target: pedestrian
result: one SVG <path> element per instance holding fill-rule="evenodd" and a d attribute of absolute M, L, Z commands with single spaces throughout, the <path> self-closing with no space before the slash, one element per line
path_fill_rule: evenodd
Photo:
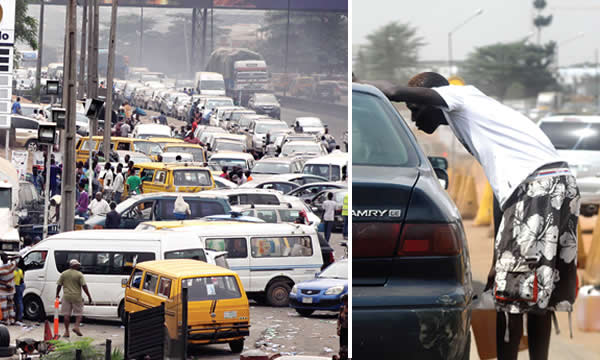
<path fill-rule="evenodd" d="M 59 184 L 58 185 L 60 171 L 62 170 L 57 165 L 55 159 L 51 159 L 50 164 L 51 164 L 50 169 L 50 186 L 51 196 L 53 196 L 60 193 Z"/>
<path fill-rule="evenodd" d="M 325 128 L 325 132 L 324 133 L 325 139 L 327 143 L 327 148 L 329 153 L 333 152 L 336 147 L 336 143 L 335 138 L 331 135 L 329 134 L 329 130 L 326 126 Z"/>
<path fill-rule="evenodd" d="M 204 111 L 202 116 L 202 120 L 201 124 L 204 125 L 209 125 L 210 121 L 210 116 L 212 115 L 212 111 L 210 110 L 206 111 Z M 204 107 L 203 108 L 204 110 Z"/>
<path fill-rule="evenodd" d="M 24 264 L 21 260 L 16 263 L 15 269 L 13 273 L 15 286 L 15 291 L 14 300 L 16 316 L 16 325 L 22 325 L 23 315 L 24 311 L 23 302 L 23 295 L 25 287 L 24 278 L 24 272 L 23 270 Z"/>
<path fill-rule="evenodd" d="M 108 162 L 106 162 L 104 168 L 103 181 L 103 185 L 104 197 L 108 199 L 112 199 L 112 192 L 114 191 L 113 186 L 114 188 L 114 176 L 111 164 Z"/>
<path fill-rule="evenodd" d="M 60 293 L 62 288 L 63 294 L 61 309 L 64 321 L 65 331 L 62 337 L 69 338 L 69 329 L 71 317 L 73 315 L 77 318 L 72 331 L 79 336 L 82 336 L 79 326 L 82 318 L 84 304 L 81 292 L 82 288 L 86 294 L 90 305 L 92 304 L 92 299 L 84 277 L 80 270 L 81 266 L 80 262 L 76 259 L 69 260 L 69 269 L 61 273 L 57 282 L 56 299 L 60 301 Z"/>
<path fill-rule="evenodd" d="M 120 162 L 117 166 L 116 173 L 113 184 L 113 201 L 117 203 L 117 204 L 120 203 L 122 194 L 123 194 L 124 188 L 124 178 L 122 173 L 123 167 L 123 166 Z"/>
<path fill-rule="evenodd" d="M 15 102 L 12 104 L 11 113 L 14 114 L 22 115 L 21 105 L 20 100 L 21 100 L 20 97 L 17 97 Z"/>
<path fill-rule="evenodd" d="M 188 217 L 186 216 L 191 216 L 191 210 L 189 205 L 183 198 L 183 194 L 179 193 L 175 201 L 173 213 L 176 219 L 179 220 L 184 220 Z"/>
<path fill-rule="evenodd" d="M 125 101 L 124 106 L 125 116 L 126 122 L 128 121 L 132 121 L 132 112 L 133 110 L 131 106 L 128 101 Z"/>
<path fill-rule="evenodd" d="M 160 115 L 158 118 L 160 124 L 163 125 L 168 125 L 167 117 L 166 116 L 163 110 L 162 112 L 161 110 Z"/>
<path fill-rule="evenodd" d="M 343 199 L 342 216 L 344 221 L 343 230 L 343 238 L 346 239 L 348 238 L 348 194 L 347 192 Z"/>
<path fill-rule="evenodd" d="M 131 167 L 128 171 L 129 173 L 126 182 L 128 186 L 130 196 L 131 195 L 136 195 L 142 193 L 140 192 L 141 178 L 135 174 L 135 170 Z"/>
<path fill-rule="evenodd" d="M 43 180 L 41 176 L 38 172 L 38 168 L 33 166 L 32 170 L 32 174 L 30 182 L 33 184 L 38 194 L 41 194 L 43 190 Z"/>
<path fill-rule="evenodd" d="M 110 203 L 110 210 L 106 215 L 105 226 L 103 226 L 107 229 L 116 229 L 120 228 L 121 218 L 120 214 L 116 211 L 116 207 L 117 205 L 114 201 Z"/>
<path fill-rule="evenodd" d="M 131 130 L 131 126 L 129 125 L 129 121 L 125 120 L 121 126 L 120 127 L 120 136 L 123 137 L 128 137 L 129 134 Z"/>
<path fill-rule="evenodd" d="M 15 315 L 14 298 L 15 292 L 14 271 L 16 268 L 16 263 L 13 261 L 9 261 L 7 254 L 3 252 L 0 252 L 0 258 L 2 262 L 0 266 L 0 305 L 2 322 L 11 325 L 15 323 Z"/>
<path fill-rule="evenodd" d="M 303 129 L 299 122 L 300 121 L 296 121 L 295 123 L 294 130 L 297 133 L 303 133 Z"/>
<path fill-rule="evenodd" d="M 163 156 L 161 154 L 157 154 L 156 157 L 157 157 L 157 161 L 156 162 L 162 163 L 163 161 Z"/>
<path fill-rule="evenodd" d="M 127 164 L 129 163 L 130 159 L 131 159 L 129 154 L 126 154 L 124 157 L 124 163 Z"/>
<path fill-rule="evenodd" d="M 222 178 L 227 179 L 225 180 L 230 180 L 230 178 L 228 174 L 228 168 L 227 166 L 223 166 L 222 168 L 222 172 L 219 176 Z"/>
<path fill-rule="evenodd" d="M 473 86 L 451 86 L 443 76 L 433 72 L 425 72 L 414 76 L 405 87 L 397 87 L 392 91 L 383 91 L 390 100 L 406 102 L 418 129 L 431 134 L 441 125 L 448 125 L 469 153 L 473 154 L 483 168 L 503 213 L 495 243 L 493 262 L 486 288 L 493 291 L 497 317 L 496 337 L 498 359 L 516 359 L 523 330 L 523 314 L 527 314 L 527 327 L 530 358 L 536 360 L 548 359 L 552 319 L 555 311 L 572 312 L 576 293 L 577 279 L 577 227 L 580 205 L 580 197 L 575 178 L 548 138 L 537 125 L 518 112 L 489 97 Z"/>
<path fill-rule="evenodd" d="M 190 131 L 188 135 L 184 138 L 184 142 L 190 143 L 193 144 L 197 144 L 201 146 L 205 146 L 204 145 L 197 137 L 196 138 L 193 131 Z"/>
<path fill-rule="evenodd" d="M 95 195 L 95 197 L 91 202 L 89 206 L 90 211 L 90 215 L 94 215 L 105 216 L 110 210 L 110 208 L 108 203 L 104 198 L 103 200 L 102 192 L 98 191 Z"/>
<path fill-rule="evenodd" d="M 76 211 L 77 215 L 86 219 L 87 219 L 88 215 L 89 198 L 88 194 L 85 189 L 87 182 L 84 183 L 80 182 L 79 184 L 79 188 L 80 194 L 77 209 Z"/>
<path fill-rule="evenodd" d="M 53 215 L 49 216 L 49 221 L 52 223 L 58 223 L 60 218 L 61 195 L 54 195 L 51 199 L 50 197 L 48 213 Z"/>
<path fill-rule="evenodd" d="M 329 242 L 332 230 L 333 230 L 335 219 L 335 211 L 337 207 L 337 203 L 333 199 L 333 193 L 329 192 L 327 195 L 327 200 L 324 201 L 322 205 L 323 209 L 323 216 L 325 236 L 326 241 Z"/>
<path fill-rule="evenodd" d="M 328 146 L 329 148 L 329 143 L 327 141 L 325 136 L 323 136 L 325 135 L 321 136 L 321 144 L 329 153 Z"/>

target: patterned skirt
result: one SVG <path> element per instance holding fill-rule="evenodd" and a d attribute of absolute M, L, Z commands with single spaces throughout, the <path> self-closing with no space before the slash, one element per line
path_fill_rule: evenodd
<path fill-rule="evenodd" d="M 522 183 L 505 205 L 503 215 L 495 241 L 495 273 L 493 289 L 497 311 L 515 314 L 531 312 L 562 311 L 571 312 L 575 301 L 577 282 L 577 228 L 580 205 L 580 196 L 575 179 L 570 173 L 565 163 L 561 166 L 543 167 Z"/>

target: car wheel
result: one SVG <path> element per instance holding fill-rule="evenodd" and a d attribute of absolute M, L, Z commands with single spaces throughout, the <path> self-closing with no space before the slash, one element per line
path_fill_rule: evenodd
<path fill-rule="evenodd" d="M 27 319 L 35 321 L 42 321 L 46 316 L 43 303 L 39 297 L 35 295 L 29 295 L 24 298 L 24 315 Z"/>
<path fill-rule="evenodd" d="M 302 316 L 307 317 L 311 315 L 314 311 L 315 310 L 307 309 L 301 309 L 297 308 L 296 311 Z"/>
<path fill-rule="evenodd" d="M 0 326 L 0 347 L 6 347 L 10 345 L 10 334 L 8 328 L 4 326 Z"/>
<path fill-rule="evenodd" d="M 244 341 L 243 339 L 239 339 L 239 340 L 230 341 L 229 344 L 229 346 L 232 352 L 237 354 L 242 352 L 244 347 Z"/>
<path fill-rule="evenodd" d="M 31 152 L 36 152 L 38 148 L 38 145 L 36 140 L 28 140 L 26 144 L 26 149 Z"/>
<path fill-rule="evenodd" d="M 121 302 L 118 308 L 118 312 L 119 318 L 120 318 L 123 325 L 126 325 L 127 319 L 127 315 L 124 308 L 124 301 L 121 301 Z"/>
<path fill-rule="evenodd" d="M 277 307 L 283 307 L 288 306 L 289 300 L 289 295 L 291 288 L 289 284 L 283 281 L 275 281 L 268 287 L 267 292 L 267 300 L 270 305 Z"/>

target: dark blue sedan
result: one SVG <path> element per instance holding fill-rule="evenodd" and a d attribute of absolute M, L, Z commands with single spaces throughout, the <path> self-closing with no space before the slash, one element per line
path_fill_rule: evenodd
<path fill-rule="evenodd" d="M 431 163 L 447 165 L 447 160 L 430 162 L 423 153 L 410 129 L 398 112 L 382 93 L 372 86 L 353 84 L 352 107 L 352 167 L 353 171 L 352 186 L 352 335 L 353 357 L 357 359 L 436 359 L 457 360 L 468 359 L 470 351 L 470 306 L 472 299 L 472 287 L 468 249 L 460 215 L 440 183 L 438 176 L 447 185 L 448 176 L 443 169 L 433 169 Z"/>
<path fill-rule="evenodd" d="M 302 282 L 295 285 L 289 295 L 289 301 L 290 307 L 295 308 L 298 313 L 303 316 L 310 316 L 315 310 L 335 311 L 339 311 L 341 304 L 341 297 L 348 292 L 348 261 L 345 259 L 333 263 L 320 273 L 316 275 L 315 279 Z"/>

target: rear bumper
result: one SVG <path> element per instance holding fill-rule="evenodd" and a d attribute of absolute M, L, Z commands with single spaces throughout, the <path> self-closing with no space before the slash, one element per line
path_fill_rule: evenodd
<path fill-rule="evenodd" d="M 361 308 L 353 307 L 352 311 L 353 321 L 353 357 L 360 358 L 395 359 L 400 358 L 426 360 L 441 359 L 448 360 L 463 359 L 463 353 L 468 343 L 471 312 L 467 307 L 456 307 L 368 308 Z"/>
<path fill-rule="evenodd" d="M 340 295 L 333 295 L 329 296 L 321 295 L 308 295 L 300 294 L 294 295 L 290 294 L 289 299 L 289 306 L 295 309 L 319 310 L 332 311 L 339 311 L 341 304 L 340 299 Z M 302 302 L 302 298 L 312 298 L 312 303 L 308 304 Z"/>
<path fill-rule="evenodd" d="M 249 324 L 244 324 L 242 325 L 236 325 L 220 326 L 199 328 L 195 329 L 193 328 L 189 330 L 188 341 L 192 343 L 203 344 L 227 342 L 249 336 Z"/>

